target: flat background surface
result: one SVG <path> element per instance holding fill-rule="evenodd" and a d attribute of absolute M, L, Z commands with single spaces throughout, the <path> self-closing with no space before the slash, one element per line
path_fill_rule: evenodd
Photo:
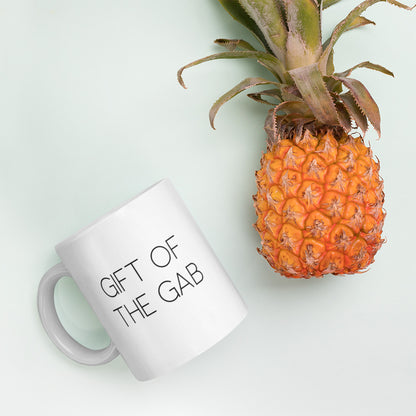
<path fill-rule="evenodd" d="M 187 62 L 220 50 L 211 42 L 218 37 L 252 39 L 214 0 L 145 1 L 111 0 L 0 1 L 0 217 L 1 287 L 0 318 L 2 345 L 0 391 L 2 413 L 9 415 L 35 414 L 160 415 L 404 416 L 416 414 L 416 273 L 414 265 L 416 141 L 414 131 L 414 55 L 416 15 L 383 3 L 372 7 L 365 15 L 378 23 L 347 34 L 337 44 L 336 64 L 339 71 L 365 60 L 388 66 L 396 75 L 395 79 L 363 69 L 355 72 L 376 98 L 382 113 L 382 140 L 377 141 L 373 130 L 367 136 L 381 162 L 386 194 L 385 244 L 368 274 L 307 280 L 287 280 L 274 273 L 256 251 L 260 239 L 251 225 L 255 219 L 251 197 L 255 190 L 254 174 L 265 146 L 263 127 L 264 108 L 242 96 L 225 106 L 218 115 L 216 132 L 209 128 L 207 109 L 216 98 L 245 77 L 266 74 L 252 62 L 232 61 L 208 63 L 185 72 L 186 92 L 176 83 L 176 70 Z M 170 177 L 245 299 L 250 310 L 247 320 L 231 335 L 204 355 L 166 376 L 145 384 L 136 381 L 120 358 L 103 367 L 85 367 L 71 362 L 52 345 L 41 327 L 36 310 L 37 285 L 44 271 L 58 261 L 53 245 L 130 198 L 161 177 Z M 107 337 L 70 278 L 62 280 L 55 291 L 63 321 L 77 339 L 94 348 L 106 345 Z M 358 1 L 344 0 L 325 13 L 325 36 Z"/>

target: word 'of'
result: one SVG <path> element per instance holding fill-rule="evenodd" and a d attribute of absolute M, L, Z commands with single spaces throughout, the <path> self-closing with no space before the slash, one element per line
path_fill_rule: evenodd
<path fill-rule="evenodd" d="M 122 282 L 126 280 L 129 275 L 133 275 L 141 281 L 144 281 L 137 269 L 135 264 L 138 260 L 137 258 L 114 271 L 108 276 L 101 278 L 100 285 L 102 290 L 108 297 L 114 297 L 126 291 Z M 171 246 L 169 242 L 175 236 L 173 235 L 165 240 L 166 247 L 162 245 L 159 245 L 153 248 L 150 253 L 151 263 L 160 268 L 164 268 L 170 264 L 172 256 L 177 259 L 174 249 L 178 248 L 178 245 Z M 125 275 L 120 277 L 120 271 Z"/>

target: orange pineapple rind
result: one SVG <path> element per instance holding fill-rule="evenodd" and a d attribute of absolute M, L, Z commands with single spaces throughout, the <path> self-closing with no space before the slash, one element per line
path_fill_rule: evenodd
<path fill-rule="evenodd" d="M 263 165 L 256 173 L 257 182 L 261 185 L 253 199 L 258 217 L 256 227 L 262 239 L 262 247 L 259 251 L 276 271 L 288 277 L 297 278 L 321 277 L 325 274 L 353 274 L 365 270 L 374 260 L 374 256 L 384 241 L 381 236 L 385 213 L 383 209 L 384 196 L 383 189 L 383 181 L 379 175 L 379 169 L 374 168 L 370 175 L 366 166 L 375 166 L 370 152 L 363 150 L 363 138 L 359 137 L 353 138 L 346 135 L 338 142 L 334 139 L 331 129 L 317 134 L 312 141 L 309 133 L 306 142 L 297 138 L 296 153 L 303 155 L 295 175 L 292 165 L 285 164 L 285 159 L 291 146 L 288 140 L 275 143 L 263 159 Z M 275 180 L 279 175 L 274 173 L 267 161 L 272 159 L 282 174 L 290 178 L 290 186 L 283 187 L 280 179 Z M 360 164 L 349 165 L 345 163 L 346 155 L 360 156 Z M 309 167 L 313 160 L 318 160 L 320 167 L 312 180 Z M 331 143 L 331 152 L 326 152 L 325 159 L 320 155 L 327 141 Z M 340 144 L 334 148 L 334 143 Z"/>

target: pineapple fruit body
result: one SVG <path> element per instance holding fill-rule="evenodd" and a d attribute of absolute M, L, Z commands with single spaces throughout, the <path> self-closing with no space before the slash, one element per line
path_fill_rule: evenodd
<path fill-rule="evenodd" d="M 261 168 L 256 173 L 258 191 L 254 198 L 256 211 L 258 218 L 255 226 L 259 233 L 262 241 L 262 247 L 259 251 L 276 271 L 288 277 L 305 278 L 327 274 L 351 274 L 363 270 L 374 261 L 374 256 L 383 242 L 381 235 L 385 214 L 383 210 L 384 195 L 383 190 L 383 182 L 379 175 L 379 163 L 373 158 L 371 149 L 365 145 L 361 136 L 353 137 L 344 133 L 337 140 L 330 128 L 314 134 L 307 130 L 300 136 L 278 141 L 269 147 L 268 152 L 264 154 L 261 160 Z"/>

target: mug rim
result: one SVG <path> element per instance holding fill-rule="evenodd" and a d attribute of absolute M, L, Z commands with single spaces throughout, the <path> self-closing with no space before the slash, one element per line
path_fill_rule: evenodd
<path fill-rule="evenodd" d="M 83 236 L 94 229 L 94 228 L 103 223 L 115 214 L 121 211 L 133 202 L 142 197 L 149 192 L 155 188 L 163 184 L 171 184 L 171 181 L 167 178 L 163 178 L 146 188 L 138 194 L 99 217 L 95 220 L 55 245 L 55 250 L 58 251 L 62 247 L 74 241 Z"/>

